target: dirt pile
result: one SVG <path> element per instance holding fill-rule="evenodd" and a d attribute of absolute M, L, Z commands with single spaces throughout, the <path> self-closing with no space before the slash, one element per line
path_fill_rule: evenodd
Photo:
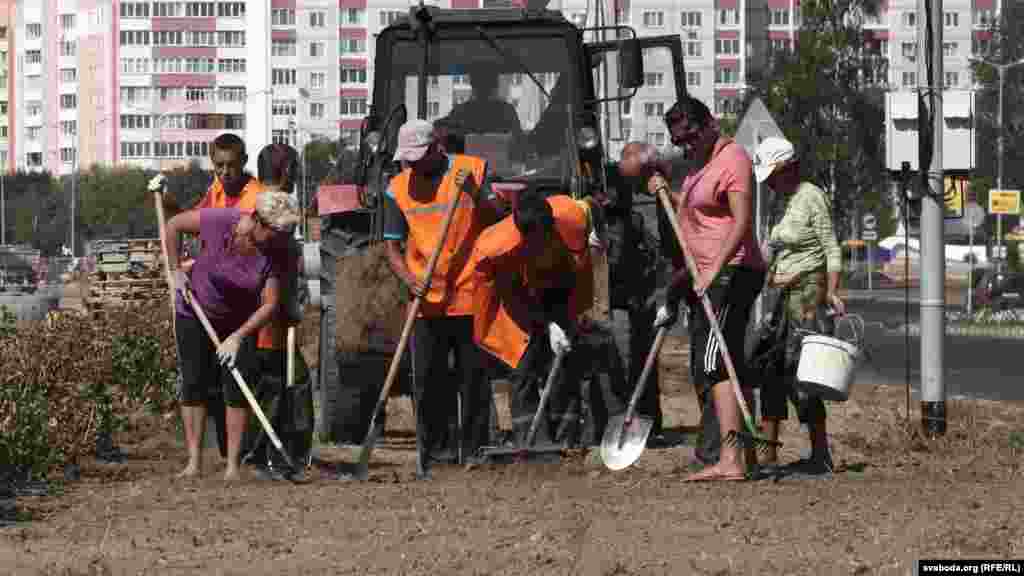
<path fill-rule="evenodd" d="M 383 244 L 379 243 L 353 255 L 338 259 L 336 277 L 336 347 L 341 358 L 354 358 L 360 354 L 368 352 L 392 352 L 400 338 L 409 300 L 408 291 L 390 269 Z"/>

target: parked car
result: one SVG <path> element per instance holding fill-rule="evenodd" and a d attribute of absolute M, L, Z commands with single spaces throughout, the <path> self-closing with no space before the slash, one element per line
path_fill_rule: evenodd
<path fill-rule="evenodd" d="M 955 262 L 968 263 L 973 258 L 975 264 L 987 264 L 989 260 L 986 239 L 980 236 L 976 237 L 972 248 L 966 236 L 947 236 L 945 246 L 945 259 L 949 262 Z M 912 236 L 905 240 L 903 235 L 894 235 L 881 240 L 878 244 L 881 263 L 887 262 L 896 258 L 903 258 L 907 251 L 905 246 L 909 246 L 909 255 L 912 260 L 920 257 L 920 237 Z"/>
<path fill-rule="evenodd" d="M 1007 271 L 998 272 L 989 268 L 978 274 L 973 290 L 974 306 L 990 306 L 994 311 L 1020 308 L 1024 308 L 1024 274 Z"/>

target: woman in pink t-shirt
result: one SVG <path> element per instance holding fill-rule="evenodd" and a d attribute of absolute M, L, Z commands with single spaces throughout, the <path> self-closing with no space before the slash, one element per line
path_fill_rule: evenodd
<path fill-rule="evenodd" d="M 716 122 L 705 104 L 687 96 L 669 110 L 665 118 L 673 144 L 683 149 L 688 157 L 695 160 L 695 168 L 685 179 L 673 199 L 684 240 L 693 255 L 699 276 L 691 281 L 678 246 L 673 257 L 676 270 L 666 292 L 666 303 L 658 310 L 655 329 L 675 323 L 680 301 L 686 297 L 690 303 L 691 349 L 691 377 L 702 405 L 703 442 L 694 455 L 704 464 L 710 464 L 720 452 L 717 462 L 690 476 L 685 480 L 743 480 L 747 475 L 737 446 L 720 446 L 720 438 L 741 426 L 739 410 L 721 354 L 721 348 L 697 299 L 706 292 L 715 310 L 743 391 L 749 402 L 752 396 L 742 354 L 750 311 L 764 280 L 765 266 L 753 234 L 752 163 L 744 149 L 730 138 L 722 135 Z M 653 180 L 648 182 L 652 193 L 656 193 Z"/>

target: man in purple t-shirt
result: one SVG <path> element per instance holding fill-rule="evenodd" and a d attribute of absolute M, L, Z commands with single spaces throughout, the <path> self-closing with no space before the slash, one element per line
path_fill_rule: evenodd
<path fill-rule="evenodd" d="M 249 416 L 242 395 L 228 368 L 235 366 L 251 380 L 257 331 L 271 320 L 278 305 L 281 281 L 287 264 L 285 248 L 288 236 L 300 218 L 295 203 L 285 192 L 260 193 L 255 212 L 248 214 L 236 208 L 215 208 L 194 210 L 176 215 L 166 224 L 165 241 L 176 281 L 175 294 L 176 331 L 182 370 L 182 412 L 190 461 L 179 477 L 197 477 L 201 470 L 201 447 L 206 421 L 206 403 L 210 389 L 221 390 L 227 409 L 226 415 L 228 463 L 225 480 L 238 479 L 240 445 Z M 195 302 L 202 308 L 222 342 L 216 350 L 183 293 L 186 283 L 185 272 L 176 269 L 178 236 L 182 233 L 198 234 L 203 247 L 189 274 Z"/>

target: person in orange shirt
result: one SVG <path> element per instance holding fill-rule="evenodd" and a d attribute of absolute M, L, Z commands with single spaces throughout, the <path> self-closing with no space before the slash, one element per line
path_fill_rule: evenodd
<path fill-rule="evenodd" d="M 485 160 L 471 156 L 446 153 L 431 122 L 412 119 L 399 128 L 398 144 L 394 159 L 404 163 L 405 169 L 391 180 L 384 198 L 383 236 L 389 263 L 394 272 L 422 302 L 412 333 L 413 397 L 417 422 L 417 475 L 428 478 L 432 456 L 445 441 L 445 433 L 460 396 L 463 402 L 460 425 L 461 438 L 456 439 L 463 457 L 474 454 L 488 438 L 491 406 L 486 368 L 472 337 L 472 316 L 473 296 L 472 269 L 466 266 L 477 239 L 486 227 L 495 220 Z M 450 227 L 427 290 L 425 276 L 427 263 L 441 238 L 444 217 L 452 202 L 458 202 Z M 448 374 L 448 359 L 451 352 L 456 354 L 457 376 L 453 383 Z"/>
<path fill-rule="evenodd" d="M 555 354 L 574 352 L 565 358 L 564 372 L 556 382 L 535 439 L 535 445 L 572 442 L 578 430 L 578 374 L 590 365 L 604 363 L 619 385 L 623 377 L 621 359 L 614 356 L 617 351 L 613 342 L 601 340 L 602 332 L 585 330 L 584 314 L 593 304 L 593 268 L 588 243 L 591 225 L 586 203 L 562 194 L 544 198 L 532 192 L 520 196 L 512 214 L 482 233 L 472 259 L 475 275 L 473 336 L 477 345 L 513 370 L 511 408 L 514 441 L 517 445 L 524 446 L 528 431 L 539 404 L 539 393 L 544 385 Z M 617 398 L 604 398 L 611 413 L 622 410 Z"/>

